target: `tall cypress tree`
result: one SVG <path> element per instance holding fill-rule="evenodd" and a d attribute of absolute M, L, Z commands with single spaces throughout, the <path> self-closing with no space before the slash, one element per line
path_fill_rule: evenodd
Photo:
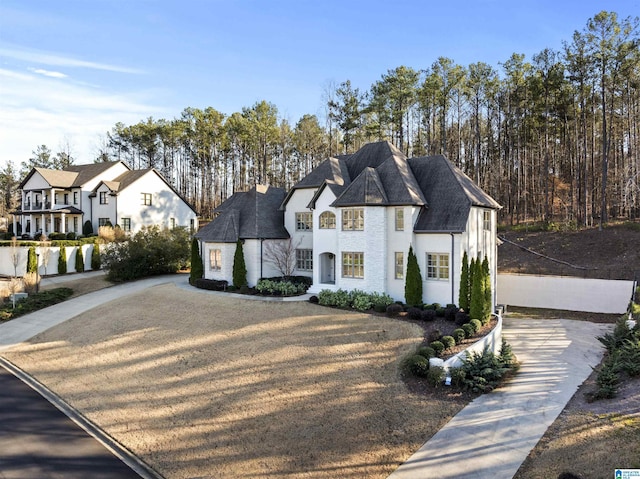
<path fill-rule="evenodd" d="M 470 298 L 470 288 L 469 267 L 468 256 L 466 250 L 463 255 L 462 262 L 462 266 L 460 282 L 459 295 L 459 307 L 468 313 L 469 312 Z"/>
<path fill-rule="evenodd" d="M 485 299 L 484 292 L 484 284 L 482 270 L 482 262 L 479 260 L 472 260 L 471 273 L 472 281 L 471 294 L 470 309 L 469 313 L 471 318 L 474 319 L 483 320 Z"/>
<path fill-rule="evenodd" d="M 101 266 L 101 261 L 99 243 L 94 241 L 91 259 L 91 266 L 92 270 L 99 270 Z"/>
<path fill-rule="evenodd" d="M 243 246 L 242 241 L 238 239 L 234 256 L 233 273 L 233 283 L 235 287 L 239 288 L 247 285 L 247 273 L 244 256 L 243 250 Z"/>
<path fill-rule="evenodd" d="M 67 272 L 67 260 L 66 249 L 64 246 L 60 246 L 60 252 L 58 260 L 58 274 L 66 274 Z"/>
<path fill-rule="evenodd" d="M 199 249 L 199 244 L 197 239 L 193 238 L 191 246 L 191 261 L 190 284 L 194 284 L 196 280 L 202 278 L 204 271 L 203 264 Z"/>
<path fill-rule="evenodd" d="M 78 246 L 76 251 L 75 264 L 75 268 L 76 272 L 83 272 L 84 270 L 84 259 L 82 250 L 81 246 Z"/>
<path fill-rule="evenodd" d="M 38 268 L 37 262 L 37 258 L 35 250 L 35 247 L 31 246 L 28 250 L 27 271 L 29 273 L 36 273 Z"/>
<path fill-rule="evenodd" d="M 488 322 L 490 319 L 492 311 L 492 298 L 491 279 L 490 275 L 489 262 L 487 256 L 485 255 L 482 265 L 483 290 L 484 294 L 483 322 Z"/>
<path fill-rule="evenodd" d="M 407 262 L 407 270 L 405 284 L 405 300 L 408 305 L 415 306 L 422 305 L 423 300 L 422 299 L 423 292 L 421 275 L 417 259 L 413 251 L 412 246 L 410 246 Z"/>

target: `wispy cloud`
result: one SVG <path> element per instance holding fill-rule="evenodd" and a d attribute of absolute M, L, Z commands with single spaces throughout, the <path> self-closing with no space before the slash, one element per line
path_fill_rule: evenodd
<path fill-rule="evenodd" d="M 58 79 L 66 78 L 69 76 L 65 74 L 60 72 L 41 69 L 29 68 L 30 71 L 37 74 L 53 78 L 60 78 Z"/>
<path fill-rule="evenodd" d="M 132 124 L 151 116 L 170 116 L 166 109 L 157 106 L 158 99 L 166 97 L 166 92 L 143 88 L 120 90 L 101 88 L 70 81 L 60 81 L 57 77 L 37 72 L 17 71 L 0 68 L 0 161 L 0 166 L 7 160 L 17 165 L 28 158 L 37 145 L 45 144 L 54 150 L 63 138 L 68 138 L 79 164 L 90 162 L 97 156 L 96 147 L 102 136 L 118 122 Z"/>
<path fill-rule="evenodd" d="M 133 68 L 90 61 L 83 60 L 50 52 L 35 50 L 30 50 L 12 45 L 0 46 L 0 57 L 4 57 L 43 65 L 93 69 L 113 72 L 133 74 L 139 74 L 143 73 L 141 70 Z"/>

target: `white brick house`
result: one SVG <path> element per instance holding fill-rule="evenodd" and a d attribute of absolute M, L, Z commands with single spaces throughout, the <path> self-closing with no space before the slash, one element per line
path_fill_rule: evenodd
<path fill-rule="evenodd" d="M 82 233 L 83 225 L 87 220 L 91 222 L 93 231 L 97 232 L 99 227 L 109 222 L 131 232 L 136 232 L 144 226 L 158 225 L 170 227 L 183 226 L 197 230 L 197 214 L 185 199 L 181 197 L 155 169 L 131 170 L 121 161 L 81 165 L 73 165 L 63 170 L 33 168 L 20 185 L 22 199 L 21 206 L 13 215 L 13 231 L 32 236 L 37 233 Z"/>
<path fill-rule="evenodd" d="M 316 293 L 323 289 L 358 289 L 370 292 L 386 292 L 397 300 L 404 300 L 405 275 L 409 247 L 413 246 L 423 278 L 423 301 L 430 303 L 458 303 L 462 254 L 467 251 L 469 258 L 488 258 L 495 304 L 497 253 L 496 230 L 498 204 L 442 155 L 407 159 L 404 154 L 388 142 L 367 144 L 356 153 L 327 159 L 291 189 L 280 206 L 281 217 L 273 213 L 273 201 L 253 210 L 256 217 L 273 224 L 263 228 L 276 233 L 271 240 L 289 238 L 296 247 L 296 275 L 312 276 L 313 282 L 309 292 Z M 227 212 L 227 220 L 211 224 L 207 236 L 220 239 L 233 229 Z M 208 274 L 205 250 L 205 277 L 231 281 L 232 258 L 229 267 Z M 259 268 L 246 259 L 247 269 L 254 268 L 249 284 L 254 285 L 260 277 Z M 233 197 L 220 207 L 220 211 L 233 210 Z M 200 238 L 207 248 L 206 238 L 203 232 Z M 227 243 L 239 237 L 234 232 Z M 230 249 L 224 255 L 227 259 L 232 253 Z M 279 221 L 283 221 L 284 229 L 280 229 Z"/>

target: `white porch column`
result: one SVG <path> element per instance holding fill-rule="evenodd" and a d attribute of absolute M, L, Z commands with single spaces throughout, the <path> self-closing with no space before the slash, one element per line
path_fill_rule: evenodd
<path fill-rule="evenodd" d="M 13 227 L 13 235 L 17 237 L 18 236 L 17 231 L 17 221 L 16 216 L 18 216 L 14 214 L 13 217 L 13 223 L 12 221 Z"/>
<path fill-rule="evenodd" d="M 50 225 L 49 232 L 54 232 L 54 215 L 52 212 L 50 215 Z"/>
<path fill-rule="evenodd" d="M 41 216 L 41 227 L 43 234 L 46 234 L 46 228 L 47 224 L 46 221 L 46 217 L 44 213 Z"/>
<path fill-rule="evenodd" d="M 31 235 L 35 234 L 33 232 L 35 225 L 34 221 L 33 214 L 29 214 L 29 223 L 30 227 L 29 234 Z M 26 224 L 25 226 L 22 228 L 26 228 Z"/>
<path fill-rule="evenodd" d="M 65 225 L 66 217 L 66 213 L 62 213 L 61 216 L 61 233 L 66 233 L 66 223 Z"/>

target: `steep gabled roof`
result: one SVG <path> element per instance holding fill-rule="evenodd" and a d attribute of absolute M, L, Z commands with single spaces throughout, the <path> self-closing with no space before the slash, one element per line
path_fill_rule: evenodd
<path fill-rule="evenodd" d="M 450 162 L 442 155 L 428 157 L 421 157 L 410 159 L 409 164 L 420 187 L 426 198 L 427 206 L 421 210 L 414 228 L 414 232 L 433 232 L 437 231 L 454 232 L 460 232 L 465 230 L 471 206 L 479 206 L 497 210 L 501 206 L 488 195 L 481 190 L 472 180 Z"/>
<path fill-rule="evenodd" d="M 126 166 L 125 164 L 119 161 L 113 162 L 105 162 L 81 165 L 71 165 L 63 171 L 78 173 L 72 187 L 80 187 L 95 177 L 112 167 L 118 163 L 121 163 Z"/>
<path fill-rule="evenodd" d="M 376 205 L 388 205 L 389 201 L 381 180 L 374 168 L 366 167 L 358 176 L 342 193 L 330 206 L 337 207 Z"/>
<path fill-rule="evenodd" d="M 262 185 L 258 185 L 247 192 L 239 192 L 234 194 L 215 210 L 219 215 L 196 233 L 195 237 L 206 242 L 234 242 L 240 239 L 285 239 L 290 237 L 284 226 L 284 212 L 279 208 L 285 197 L 285 191 L 280 188 Z"/>
<path fill-rule="evenodd" d="M 62 170 L 56 170 L 46 169 L 37 167 L 33 169 L 38 172 L 47 182 L 50 186 L 54 187 L 65 188 L 71 188 L 77 180 L 78 173 Z"/>
<path fill-rule="evenodd" d="M 350 178 L 355 179 L 366 167 L 377 168 L 386 160 L 390 157 L 395 155 L 406 160 L 405 155 L 388 141 L 381 141 L 367 144 L 361 148 L 355 153 L 344 158 L 346 163 Z"/>

